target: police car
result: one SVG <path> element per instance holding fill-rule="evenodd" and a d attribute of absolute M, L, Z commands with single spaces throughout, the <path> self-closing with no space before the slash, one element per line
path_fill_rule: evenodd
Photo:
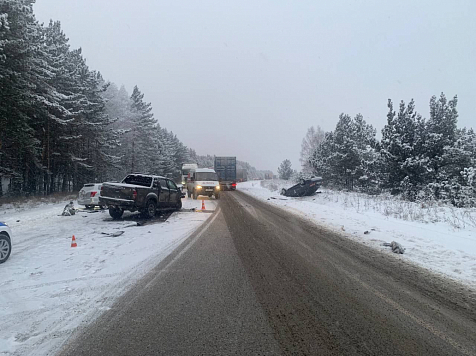
<path fill-rule="evenodd" d="M 5 262 L 9 257 L 12 249 L 11 238 L 12 234 L 11 230 L 5 223 L 1 222 L 0 223 L 0 264 Z"/>

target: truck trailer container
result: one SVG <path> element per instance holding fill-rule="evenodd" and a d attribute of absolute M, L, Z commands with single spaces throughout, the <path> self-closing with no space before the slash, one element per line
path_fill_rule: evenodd
<path fill-rule="evenodd" d="M 236 190 L 236 157 L 215 157 L 214 165 L 214 169 L 218 176 L 219 181 L 221 190 Z"/>

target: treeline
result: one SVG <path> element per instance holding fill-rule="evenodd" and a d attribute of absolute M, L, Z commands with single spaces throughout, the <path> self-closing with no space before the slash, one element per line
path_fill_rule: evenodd
<path fill-rule="evenodd" d="M 353 118 L 342 113 L 334 130 L 326 133 L 319 129 L 311 128 L 303 140 L 301 154 L 301 161 L 305 172 L 322 176 L 326 185 L 341 189 L 356 190 L 376 194 L 386 190 L 412 201 L 432 199 L 445 201 L 459 207 L 476 207 L 476 135 L 473 129 L 457 128 L 457 96 L 448 101 L 443 92 L 440 97 L 433 96 L 430 101 L 430 116 L 426 120 L 416 111 L 413 99 L 407 104 L 401 101 L 398 110 L 394 110 L 393 102 L 388 100 L 387 124 L 383 127 L 381 140 L 376 139 L 376 130 L 359 114 Z"/>
<path fill-rule="evenodd" d="M 196 163 L 201 168 L 213 168 L 214 164 L 215 156 L 209 155 L 198 155 L 195 150 L 190 148 L 189 153 L 190 163 Z M 247 162 L 239 160 L 237 160 L 237 170 L 242 169 L 246 170 L 248 179 L 252 179 L 259 178 L 264 179 L 264 174 L 260 171 L 257 170 L 257 169 Z"/>
<path fill-rule="evenodd" d="M 130 96 L 123 87 L 119 89 L 113 84 L 105 81 L 99 72 L 88 67 L 80 49 L 71 49 L 59 22 L 51 22 L 46 26 L 37 22 L 33 12 L 33 0 L 0 0 L 0 196 L 8 193 L 12 195 L 47 194 L 54 192 L 78 190 L 84 182 L 98 182 L 123 178 L 126 173 L 138 171 L 159 174 L 179 175 L 182 163 L 189 160 L 188 150 L 173 133 L 161 127 L 153 116 L 151 104 L 144 101 L 142 92 L 136 86 Z"/>

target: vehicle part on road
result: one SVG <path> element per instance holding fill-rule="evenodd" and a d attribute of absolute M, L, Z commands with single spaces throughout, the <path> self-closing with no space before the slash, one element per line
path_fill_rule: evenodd
<path fill-rule="evenodd" d="M 9 235 L 6 232 L 2 231 L 0 233 L 0 264 L 5 262 L 9 257 L 12 249 L 11 242 Z"/>
<path fill-rule="evenodd" d="M 113 206 L 109 206 L 109 213 L 111 217 L 115 220 L 119 219 L 122 217 L 124 210 L 121 208 L 120 208 Z"/>
<path fill-rule="evenodd" d="M 394 241 L 390 242 L 392 243 L 383 243 L 383 246 L 391 247 L 393 253 L 402 254 L 404 253 L 405 249 L 405 248 L 398 243 Z"/>
<path fill-rule="evenodd" d="M 63 211 L 62 216 L 70 216 L 75 215 L 76 210 L 75 210 L 73 201 L 69 201 L 71 202 L 69 203 L 65 206 Z"/>
<path fill-rule="evenodd" d="M 101 234 L 102 234 L 113 237 L 117 237 L 122 235 L 123 233 L 124 235 L 124 231 L 120 230 L 122 231 L 119 231 L 111 233 L 101 232 Z M 124 227 L 130 227 L 131 225 L 127 226 Z M 136 225 L 138 224 L 134 225 L 132 226 L 138 226 Z"/>
<path fill-rule="evenodd" d="M 72 247 L 77 247 L 77 245 L 76 240 L 74 234 L 72 237 L 71 247 L 74 248 Z"/>

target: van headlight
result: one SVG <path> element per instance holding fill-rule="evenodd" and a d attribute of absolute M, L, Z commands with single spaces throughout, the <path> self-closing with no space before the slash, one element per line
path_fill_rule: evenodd
<path fill-rule="evenodd" d="M 215 187 L 216 190 L 220 190 L 220 186 L 219 185 Z"/>
<path fill-rule="evenodd" d="M 202 189 L 202 186 L 198 185 L 197 184 L 196 189 L 200 190 L 198 189 Z"/>

